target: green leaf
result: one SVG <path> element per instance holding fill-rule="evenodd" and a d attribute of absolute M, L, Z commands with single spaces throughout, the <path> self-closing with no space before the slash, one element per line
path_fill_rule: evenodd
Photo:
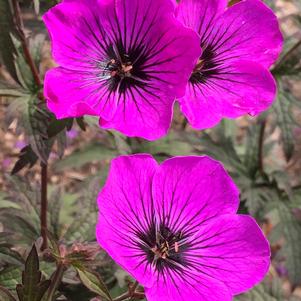
<path fill-rule="evenodd" d="M 19 253 L 11 248 L 12 246 L 9 244 L 0 244 L 0 264 L 2 265 L 6 263 L 17 266 L 24 264 L 23 259 Z"/>
<path fill-rule="evenodd" d="M 0 96 L 17 98 L 18 97 L 22 97 L 27 93 L 19 87 L 20 86 L 12 85 L 2 80 L 0 80 Z"/>
<path fill-rule="evenodd" d="M 28 134 L 30 139 L 30 143 L 33 150 L 42 162 L 46 164 L 51 151 L 51 149 L 54 143 L 54 139 L 48 139 L 47 130 L 52 114 L 48 110 L 44 102 L 42 102 L 34 96 L 29 99 L 28 106 Z"/>
<path fill-rule="evenodd" d="M 107 300 L 111 301 L 112 299 L 108 290 L 106 286 L 97 273 L 93 271 L 86 269 L 75 267 L 82 282 L 88 289 L 97 294 L 101 297 L 105 298 Z"/>
<path fill-rule="evenodd" d="M 10 266 L 1 270 L 0 271 L 0 285 L 10 290 L 15 289 L 16 285 L 20 282 L 21 278 L 21 276 L 20 267 L 12 266 Z"/>
<path fill-rule="evenodd" d="M 49 280 L 41 280 L 42 276 L 39 270 L 39 260 L 37 251 L 35 245 L 34 245 L 31 250 L 27 258 L 25 265 L 25 270 L 22 274 L 22 284 L 18 284 L 16 288 L 18 295 L 20 301 L 40 301 L 50 285 L 51 281 Z"/>
<path fill-rule="evenodd" d="M 16 300 L 12 294 L 11 295 L 10 291 L 5 288 L 0 286 L 0 300 L 3 301 L 16 301 Z"/>

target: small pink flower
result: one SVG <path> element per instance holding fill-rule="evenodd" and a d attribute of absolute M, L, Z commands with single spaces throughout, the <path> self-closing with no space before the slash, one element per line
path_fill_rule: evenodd
<path fill-rule="evenodd" d="M 229 301 L 236 295 L 248 290 L 260 281 L 268 271 L 270 260 L 269 244 L 253 218 L 249 216 L 236 214 L 239 203 L 239 191 L 221 164 L 208 157 L 176 157 L 168 160 L 159 165 L 151 156 L 142 154 L 142 155 L 123 156 L 113 159 L 108 179 L 98 198 L 99 218 L 96 233 L 98 242 L 111 256 L 119 264 L 144 286 L 147 300 L 152 301 Z"/>

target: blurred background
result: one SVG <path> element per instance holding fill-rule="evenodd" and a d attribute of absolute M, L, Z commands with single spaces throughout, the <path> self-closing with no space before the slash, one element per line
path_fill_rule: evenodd
<path fill-rule="evenodd" d="M 278 95 L 273 106 L 266 112 L 255 118 L 247 116 L 236 120 L 225 120 L 214 128 L 202 132 L 191 129 L 176 105 L 173 123 L 168 136 L 158 141 L 150 142 L 141 139 L 127 138 L 116 132 L 100 130 L 97 118 L 83 118 L 58 121 L 47 110 L 24 57 L 22 45 L 22 31 L 29 46 L 31 54 L 42 78 L 46 70 L 56 65 L 51 58 L 47 32 L 41 20 L 41 15 L 57 2 L 49 0 L 20 1 L 19 15 L 23 21 L 18 23 L 12 16 L 15 12 L 8 0 L 0 0 L 0 211 L 0 286 L 9 290 L 12 296 L 16 296 L 16 285 L 22 283 L 22 273 L 26 259 L 34 242 L 38 250 L 42 279 L 52 279 L 59 274 L 62 281 L 58 281 L 50 298 L 41 300 L 57 300 L 86 301 L 107 300 L 106 291 L 102 286 L 102 281 L 106 284 L 113 298 L 127 291 L 133 280 L 113 262 L 95 243 L 94 232 L 97 215 L 95 199 L 106 178 L 110 160 L 117 155 L 144 152 L 150 153 L 160 161 L 175 155 L 209 155 L 222 162 L 240 188 L 241 198 L 240 212 L 250 214 L 255 217 L 269 239 L 272 250 L 272 266 L 265 280 L 251 291 L 234 299 L 244 301 L 301 301 L 301 0 L 274 0 L 264 1 L 277 13 L 285 39 L 285 46 L 281 57 L 273 67 L 273 73 L 278 83 Z M 49 244 L 47 250 L 42 246 L 40 228 L 41 193 L 45 195 L 45 178 L 47 179 Z M 0 288 L 0 301 L 13 300 L 7 298 Z M 86 274 L 80 274 L 79 267 L 83 267 Z M 64 269 L 58 270 L 64 258 Z M 23 23 L 21 35 L 19 26 Z"/>

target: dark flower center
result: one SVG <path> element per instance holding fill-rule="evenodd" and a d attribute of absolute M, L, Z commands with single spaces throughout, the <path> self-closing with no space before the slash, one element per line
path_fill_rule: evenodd
<path fill-rule="evenodd" d="M 107 47 L 106 51 L 108 60 L 102 68 L 102 77 L 106 77 L 106 84 L 109 91 L 114 92 L 125 93 L 129 88 L 142 87 L 147 86 L 147 82 L 149 77 L 143 66 L 147 60 L 147 55 L 143 45 L 137 45 L 131 48 L 126 51 L 122 41 L 118 41 L 115 45 L 111 44 Z"/>
<path fill-rule="evenodd" d="M 145 252 L 147 259 L 148 263 L 152 265 L 160 272 L 167 268 L 176 269 L 181 269 L 186 263 L 185 256 L 185 252 L 189 246 L 187 243 L 185 243 L 187 237 L 180 231 L 175 232 L 163 224 L 157 227 L 153 224 L 150 228 L 148 232 L 143 234 L 139 234 L 139 237 L 143 243 L 139 245 L 141 249 Z"/>
<path fill-rule="evenodd" d="M 105 72 L 109 71 L 112 77 L 117 76 L 118 76 L 121 78 L 128 77 L 126 76 L 131 76 L 131 72 L 133 68 L 131 62 L 129 62 L 123 63 L 114 59 L 111 59 L 105 68 L 104 73 L 105 75 Z"/>
<path fill-rule="evenodd" d="M 216 59 L 216 54 L 213 47 L 209 45 L 207 46 L 202 46 L 203 50 L 203 52 L 198 62 L 195 67 L 191 76 L 189 80 L 191 84 L 197 84 L 202 83 L 204 84 L 210 77 L 215 75 L 218 74 L 219 70 L 218 68 L 220 64 L 219 63 Z"/>

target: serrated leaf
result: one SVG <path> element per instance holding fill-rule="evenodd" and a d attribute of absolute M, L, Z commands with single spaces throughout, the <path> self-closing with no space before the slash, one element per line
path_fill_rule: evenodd
<path fill-rule="evenodd" d="M 87 269 L 83 269 L 75 267 L 82 282 L 88 289 L 109 301 L 113 300 L 112 299 L 108 290 L 106 286 L 97 273 L 93 271 Z"/>
<path fill-rule="evenodd" d="M 276 113 L 278 127 L 281 129 L 281 135 L 283 148 L 287 162 L 291 159 L 294 149 L 294 144 L 293 129 L 292 127 L 296 124 L 292 116 L 291 107 L 292 109 L 292 103 L 286 92 L 283 90 L 283 86 L 281 82 L 282 81 L 278 81 L 278 95 L 273 107 Z"/>
<path fill-rule="evenodd" d="M 44 102 L 42 102 L 34 96 L 29 99 L 28 105 L 28 123 L 29 125 L 28 130 L 28 134 L 30 139 L 30 143 L 33 150 L 42 162 L 46 164 L 51 151 L 51 149 L 54 143 L 54 139 L 48 139 L 47 132 L 48 125 L 51 118 L 51 114 L 46 107 Z"/>
<path fill-rule="evenodd" d="M 284 239 L 285 243 L 283 244 L 281 249 L 276 253 L 276 259 L 279 258 L 279 260 L 285 260 L 285 264 L 288 271 L 288 275 L 290 280 L 293 285 L 299 285 L 301 282 L 301 254 L 300 250 L 301 232 L 301 224 L 296 218 L 293 214 L 288 201 L 284 200 L 275 203 L 275 210 L 277 214 L 279 220 L 277 226 L 273 230 L 268 239 L 273 243 L 277 243 L 280 239 Z"/>
<path fill-rule="evenodd" d="M 31 250 L 27 258 L 25 265 L 25 269 L 22 275 L 22 284 L 18 284 L 16 288 L 18 296 L 20 301 L 40 301 L 50 285 L 50 280 L 41 280 L 41 273 L 39 270 L 39 260 L 37 251 L 35 245 L 34 245 Z"/>
<path fill-rule="evenodd" d="M 0 286 L 0 300 L 3 301 L 16 301 L 16 300 L 12 294 L 11 295 L 10 291 L 5 288 Z"/>
<path fill-rule="evenodd" d="M 23 259 L 19 253 L 11 248 L 11 246 L 9 245 L 0 244 L 0 264 L 8 263 L 9 264 L 17 266 L 22 264 L 23 263 L 24 263 Z"/>

